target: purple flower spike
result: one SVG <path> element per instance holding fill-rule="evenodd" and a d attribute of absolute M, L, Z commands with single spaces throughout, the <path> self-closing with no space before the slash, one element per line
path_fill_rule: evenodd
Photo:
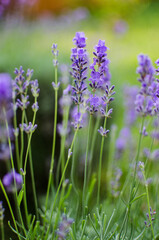
<path fill-rule="evenodd" d="M 86 75 L 87 71 L 87 62 L 88 62 L 86 49 L 83 48 L 86 46 L 86 39 L 84 35 L 84 33 L 79 33 L 77 32 L 75 37 L 73 41 L 75 41 L 76 48 L 73 48 L 72 51 L 71 57 L 72 65 L 72 69 L 71 74 L 74 79 L 74 84 L 72 87 L 72 99 L 75 104 L 79 105 L 83 103 L 84 99 L 84 95 L 87 88 L 86 83 L 85 84 L 87 77 Z"/>
<path fill-rule="evenodd" d="M 95 56 L 93 59 L 93 63 L 90 67 L 90 68 L 92 71 L 91 73 L 90 84 L 89 84 L 92 89 L 92 91 L 96 91 L 96 89 L 101 88 L 103 88 L 105 84 L 109 84 L 110 78 L 111 76 L 109 70 L 109 60 L 107 59 L 107 55 L 106 50 L 107 52 L 107 48 L 105 45 L 105 41 L 99 40 L 98 45 L 95 46 L 95 52 L 93 52 L 94 56 Z M 96 69 L 97 66 L 97 71 Z"/>
<path fill-rule="evenodd" d="M 21 187 L 23 182 L 22 176 L 14 170 L 14 172 L 12 169 L 12 171 L 6 174 L 3 178 L 3 183 L 6 188 L 8 192 L 14 192 L 15 190 L 15 185 L 16 182 L 16 187 L 18 191 Z M 15 183 L 13 182 L 15 181 Z"/>

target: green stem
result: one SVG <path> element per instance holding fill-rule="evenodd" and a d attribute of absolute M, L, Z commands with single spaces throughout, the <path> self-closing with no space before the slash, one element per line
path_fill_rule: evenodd
<path fill-rule="evenodd" d="M 65 166 L 60 182 L 57 190 L 56 193 L 52 208 L 51 213 L 49 224 L 46 234 L 45 238 L 43 239 L 46 240 L 48 239 L 48 236 L 50 229 L 53 215 L 56 202 L 61 186 L 64 178 L 67 167 L 69 163 L 70 157 L 71 159 L 71 154 L 68 154 L 68 156 Z M 73 140 L 69 151 L 72 152 L 72 151 L 76 137 L 76 135 L 77 137 L 78 127 L 75 132 Z"/>
<path fill-rule="evenodd" d="M 78 212 L 79 200 L 80 200 L 78 191 L 75 184 L 75 168 L 76 154 L 76 148 L 77 144 L 76 143 L 78 140 L 78 138 L 77 138 L 73 148 L 72 162 L 71 171 L 71 176 L 72 186 L 77 197 L 76 200 L 77 198 L 77 203 L 75 213 L 76 211 L 75 220 L 77 217 Z"/>
<path fill-rule="evenodd" d="M 39 219 L 38 208 L 37 196 L 36 191 L 35 181 L 34 172 L 32 158 L 32 154 L 31 147 L 30 145 L 29 154 L 29 162 L 30 166 L 31 178 L 32 184 L 33 196 L 34 200 L 35 208 L 37 219 Z"/>
<path fill-rule="evenodd" d="M 139 140 L 137 152 L 135 159 L 135 167 L 132 183 L 130 193 L 128 205 L 127 209 L 128 207 L 128 215 L 126 223 L 126 228 L 127 230 L 127 226 L 130 212 L 131 207 L 131 203 L 133 199 L 134 199 L 137 192 L 137 191 L 134 192 L 135 183 L 136 175 L 137 168 L 137 164 L 139 160 L 139 158 L 141 147 L 142 134 L 144 125 L 145 117 L 143 117 L 142 120 L 140 131 Z M 120 232 L 121 235 L 122 231 L 122 229 Z M 125 225 L 125 222 L 124 223 Z"/>
<path fill-rule="evenodd" d="M 52 150 L 52 154 L 50 167 L 49 178 L 48 182 L 47 191 L 45 205 L 45 210 L 44 225 L 44 229 L 45 227 L 45 221 L 47 208 L 48 204 L 48 200 L 51 184 L 53 171 L 54 163 L 55 148 L 56 140 L 56 136 L 57 120 L 57 114 L 58 98 L 58 89 L 55 89 L 55 105 L 54 120 L 54 124 L 53 137 Z M 55 67 L 55 83 L 57 86 L 57 67 Z"/>
<path fill-rule="evenodd" d="M 98 115 L 95 125 L 94 129 L 93 130 L 93 135 L 91 144 L 90 157 L 89 165 L 88 174 L 88 179 L 90 179 L 92 167 L 93 154 L 95 145 L 96 140 L 95 142 L 97 135 L 97 131 L 99 127 L 100 120 L 100 116 Z"/>
<path fill-rule="evenodd" d="M 27 163 L 29 152 L 30 147 L 31 143 L 32 136 L 33 132 L 31 132 L 29 136 L 27 148 L 25 157 L 24 166 L 24 199 L 23 197 L 24 201 L 24 206 L 25 214 L 27 222 L 28 228 L 30 224 L 29 217 L 27 204 L 26 189 L 26 171 Z M 34 112 L 32 124 L 34 127 L 36 116 L 36 112 Z"/>
<path fill-rule="evenodd" d="M 11 214 L 14 225 L 17 232 L 18 238 L 20 240 L 22 239 L 20 238 L 18 229 L 16 221 L 14 215 L 10 202 L 4 187 L 2 182 L 0 179 L 0 185 L 6 200 Z"/>
<path fill-rule="evenodd" d="M 2 240 L 5 240 L 4 227 L 3 220 L 0 220 L 0 224 L 1 232 L 1 236 Z"/>
<path fill-rule="evenodd" d="M 92 120 L 92 115 L 90 115 L 89 124 L 88 132 L 87 143 L 86 153 L 85 164 L 84 178 L 83 193 L 83 197 L 82 201 L 83 205 L 82 203 L 83 207 L 83 217 L 84 215 L 85 205 L 86 195 L 87 179 L 87 168 L 88 160 L 88 156 L 90 141 L 91 126 Z"/>
<path fill-rule="evenodd" d="M 37 219 L 39 219 L 38 208 L 37 196 L 36 191 L 35 181 L 34 172 L 33 166 L 32 155 L 31 147 L 30 145 L 29 152 L 29 161 L 31 176 L 32 188 L 33 192 L 33 196 L 34 200 L 35 208 Z M 25 120 L 28 125 L 28 123 L 27 116 L 25 114 Z M 28 137 L 28 143 L 29 141 L 29 135 Z M 36 99 L 35 100 L 36 102 Z"/>
<path fill-rule="evenodd" d="M 17 162 L 18 170 L 20 170 L 20 163 L 19 148 L 18 140 L 18 136 L 16 133 L 15 138 L 15 144 L 16 156 Z M 17 130 L 17 122 L 16 111 L 15 107 L 13 107 L 14 113 L 13 121 L 14 123 L 14 129 Z M 13 98 L 13 105 L 15 106 L 16 105 L 15 100 L 15 98 Z"/>
<path fill-rule="evenodd" d="M 152 237 L 153 235 L 153 240 L 155 240 L 154 231 L 152 223 L 152 221 L 150 209 L 150 202 L 149 195 L 148 186 L 146 178 L 144 169 L 140 170 L 142 171 L 145 183 L 146 192 L 147 200 L 148 209 L 149 219 L 151 227 Z"/>
<path fill-rule="evenodd" d="M 60 172 L 60 166 L 61 168 L 61 175 L 62 173 L 64 168 L 65 162 L 65 147 L 66 135 L 62 135 L 61 141 L 60 156 L 58 161 L 57 172 L 56 184 L 58 185 Z M 64 129 L 67 129 L 68 123 L 69 111 L 70 107 L 71 106 L 67 107 L 66 112 L 64 114 L 63 119 L 63 123 Z M 66 109 L 62 110 L 65 111 L 65 110 Z"/>
<path fill-rule="evenodd" d="M 100 199 L 100 194 L 101 180 L 101 176 L 102 162 L 103 151 L 104 143 L 105 136 L 102 136 L 101 146 L 100 153 L 99 163 L 98 176 L 98 185 L 97 200 L 97 205 L 99 205 Z M 105 131 L 107 121 L 107 117 L 105 117 L 104 124 L 104 128 L 103 128 Z M 108 105 L 107 103 L 106 110 L 106 115 L 108 111 Z"/>
<path fill-rule="evenodd" d="M 23 110 L 22 117 L 21 126 L 22 124 L 21 133 L 21 144 L 20 159 L 20 166 L 21 168 L 23 163 L 23 159 L 24 145 L 24 139 L 23 126 L 24 122 L 25 110 Z"/>
<path fill-rule="evenodd" d="M 108 187 L 108 195 L 111 200 L 111 185 L 112 173 L 114 161 L 115 148 L 116 134 L 116 128 L 117 130 L 116 126 L 112 127 L 111 130 L 110 138 L 109 149 L 108 161 L 107 168 L 107 174 L 106 172 L 107 182 L 106 180 Z"/>

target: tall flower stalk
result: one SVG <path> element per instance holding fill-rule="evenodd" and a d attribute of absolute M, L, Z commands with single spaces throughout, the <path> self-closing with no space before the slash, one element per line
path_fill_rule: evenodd
<path fill-rule="evenodd" d="M 46 216 L 47 209 L 48 203 L 48 199 L 51 185 L 52 179 L 53 170 L 54 164 L 55 151 L 56 139 L 57 121 L 57 115 L 58 97 L 58 91 L 60 83 L 58 81 L 57 71 L 58 61 L 57 59 L 58 55 L 57 44 L 53 44 L 52 48 L 52 52 L 54 57 L 53 62 L 53 64 L 55 68 L 55 82 L 52 82 L 52 85 L 54 89 L 55 93 L 55 103 L 54 120 L 53 136 L 52 151 L 50 167 L 49 178 L 48 182 L 46 198 L 45 205 L 45 211 L 44 224 L 44 228 L 45 230 Z"/>

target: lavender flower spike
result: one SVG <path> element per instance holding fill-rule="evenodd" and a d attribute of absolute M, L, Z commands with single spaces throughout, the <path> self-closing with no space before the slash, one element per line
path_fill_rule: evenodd
<path fill-rule="evenodd" d="M 74 84 L 72 87 L 72 98 L 75 104 L 80 105 L 82 102 L 83 104 L 84 99 L 83 97 L 87 88 L 86 84 L 85 82 L 87 78 L 86 74 L 87 70 L 87 62 L 88 62 L 86 49 L 83 48 L 86 46 L 86 39 L 84 35 L 84 33 L 81 33 L 77 32 L 75 38 L 72 40 L 75 42 L 76 48 L 73 48 L 72 51 L 71 57 L 72 65 L 72 69 L 71 74 L 74 79 Z"/>

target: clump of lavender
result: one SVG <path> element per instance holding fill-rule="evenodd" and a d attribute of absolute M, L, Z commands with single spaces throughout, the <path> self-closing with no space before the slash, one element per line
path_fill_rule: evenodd
<path fill-rule="evenodd" d="M 21 175 L 14 170 L 10 170 L 12 171 L 8 173 L 3 177 L 3 183 L 6 188 L 8 192 L 14 192 L 18 190 L 22 187 L 23 180 Z"/>
<path fill-rule="evenodd" d="M 154 221 L 155 220 L 156 210 L 151 211 L 153 210 L 152 209 L 150 206 L 150 210 L 151 220 Z M 147 227 L 151 227 L 149 215 L 149 213 L 146 213 L 147 221 L 144 221 L 144 222 L 146 226 Z"/>
<path fill-rule="evenodd" d="M 57 229 L 56 233 L 58 237 L 58 240 L 61 240 L 66 239 L 67 236 L 69 232 L 70 228 L 70 227 L 74 221 L 72 218 L 67 218 L 67 217 L 64 213 L 62 216 L 62 220 L 59 224 L 58 231 Z"/>

